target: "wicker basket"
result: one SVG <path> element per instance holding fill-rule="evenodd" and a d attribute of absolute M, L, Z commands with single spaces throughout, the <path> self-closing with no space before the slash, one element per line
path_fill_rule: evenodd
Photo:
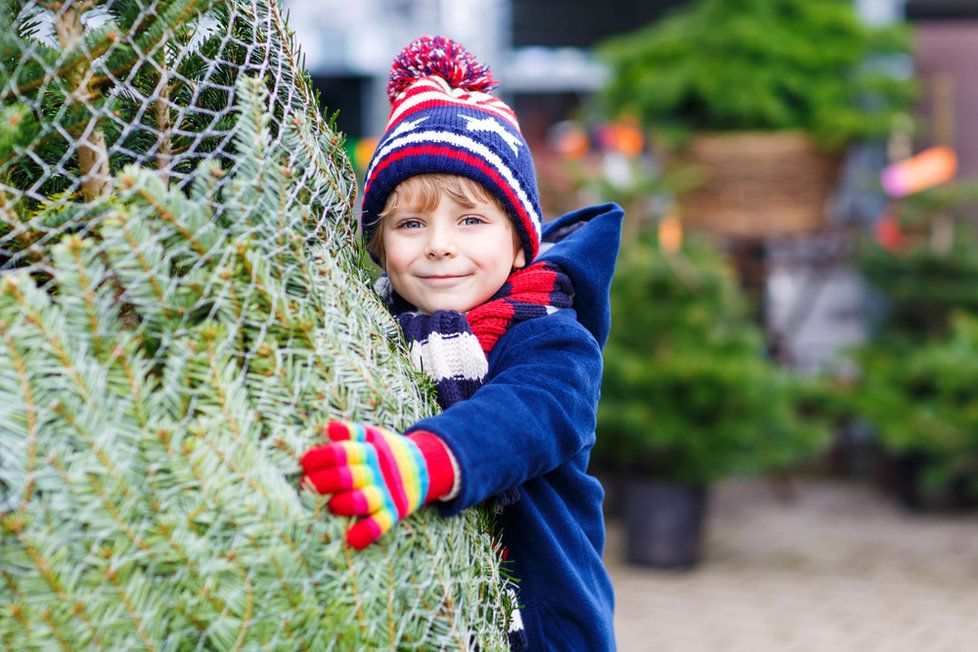
<path fill-rule="evenodd" d="M 817 230 L 825 224 L 827 201 L 837 182 L 840 157 L 817 150 L 807 135 L 797 131 L 751 132 L 724 134 L 703 134 L 695 136 L 681 159 L 683 163 L 692 164 L 703 178 L 703 183 L 682 195 L 680 200 L 684 223 L 691 229 L 729 236 L 749 238 L 763 238 L 808 233 Z"/>

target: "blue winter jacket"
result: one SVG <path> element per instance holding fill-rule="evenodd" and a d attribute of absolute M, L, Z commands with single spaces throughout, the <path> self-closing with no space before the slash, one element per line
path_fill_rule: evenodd
<path fill-rule="evenodd" d="M 601 505 L 604 493 L 599 481 L 586 473 L 594 437 L 602 371 L 602 349 L 610 328 L 609 290 L 620 240 L 622 210 L 612 203 L 578 210 L 546 225 L 542 241 L 556 241 L 550 249 L 544 244 L 537 259 L 557 262 L 570 277 L 575 289 L 573 309 L 561 310 L 549 316 L 521 322 L 506 332 L 490 353 L 487 382 L 469 399 L 456 403 L 441 414 L 420 421 L 409 430 L 427 430 L 442 438 L 454 454 L 460 470 L 460 494 L 440 507 L 445 515 L 455 514 L 505 490 L 519 486 L 522 499 L 504 509 L 501 519 L 503 542 L 508 547 L 512 572 L 519 580 L 519 602 L 531 650 L 601 651 L 614 649 L 612 585 L 601 561 L 605 535 Z"/>

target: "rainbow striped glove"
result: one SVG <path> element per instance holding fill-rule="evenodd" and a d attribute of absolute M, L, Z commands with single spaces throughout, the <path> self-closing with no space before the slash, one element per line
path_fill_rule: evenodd
<path fill-rule="evenodd" d="M 356 423 L 334 420 L 327 424 L 326 433 L 331 443 L 310 449 L 300 460 L 308 481 L 320 494 L 334 494 L 326 505 L 333 514 L 349 516 L 365 516 L 347 530 L 347 543 L 357 549 L 363 549 L 391 529 L 396 522 L 406 517 L 427 503 L 446 495 L 451 491 L 455 478 L 454 468 L 447 448 L 440 438 L 426 431 L 418 431 L 406 436 L 381 428 Z"/>

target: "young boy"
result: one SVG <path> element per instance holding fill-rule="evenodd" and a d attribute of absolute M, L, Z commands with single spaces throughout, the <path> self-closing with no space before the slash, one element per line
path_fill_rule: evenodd
<path fill-rule="evenodd" d="M 442 413 L 416 423 L 403 435 L 367 425 L 331 421 L 327 431 L 333 443 L 310 450 L 302 460 L 309 484 L 332 497 L 328 504 L 333 513 L 363 516 L 346 534 L 351 546 L 363 548 L 422 505 L 435 501 L 448 517 L 492 497 L 502 509 L 499 522 L 513 573 L 519 580 L 519 603 L 529 649 L 614 650 L 612 588 L 601 559 L 604 542 L 601 485 L 587 473 L 601 379 L 601 350 L 611 325 L 608 293 L 619 242 L 622 211 L 614 204 L 588 208 L 565 216 L 542 228 L 532 158 L 511 109 L 487 92 L 493 84 L 490 72 L 448 39 L 424 37 L 410 44 L 394 61 L 388 93 L 392 101 L 391 119 L 366 174 L 362 224 L 369 251 L 387 274 L 383 293 L 404 331 L 414 361 L 437 380 Z"/>

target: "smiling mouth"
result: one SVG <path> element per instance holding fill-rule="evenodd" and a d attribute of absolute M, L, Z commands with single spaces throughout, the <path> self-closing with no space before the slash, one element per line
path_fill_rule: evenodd
<path fill-rule="evenodd" d="M 450 285 L 468 278 L 469 274 L 462 274 L 460 275 L 434 275 L 422 276 L 420 277 L 423 282 L 432 285 Z"/>

